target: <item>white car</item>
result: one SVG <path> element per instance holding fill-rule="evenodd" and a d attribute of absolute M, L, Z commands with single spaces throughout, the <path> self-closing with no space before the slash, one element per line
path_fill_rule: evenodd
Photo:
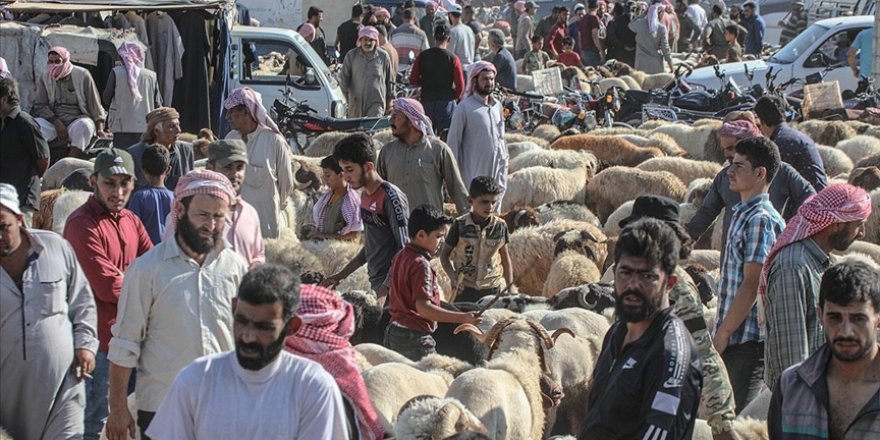
<path fill-rule="evenodd" d="M 846 61 L 846 53 L 858 33 L 874 24 L 874 16 L 855 16 L 824 19 L 812 24 L 802 33 L 775 54 L 767 59 L 723 64 L 720 69 L 737 84 L 744 88 L 754 84 L 765 86 L 765 75 L 769 68 L 780 72 L 776 78 L 775 83 L 780 84 L 794 77 L 802 80 L 811 74 L 818 73 L 830 66 L 837 66 L 828 72 L 824 81 L 839 81 L 841 90 L 855 90 L 858 83 Z M 701 85 L 709 88 L 718 89 L 722 86 L 711 66 L 694 70 L 686 79 L 688 83 Z M 747 65 L 749 72 L 754 72 L 753 82 L 748 81 L 745 74 Z"/>

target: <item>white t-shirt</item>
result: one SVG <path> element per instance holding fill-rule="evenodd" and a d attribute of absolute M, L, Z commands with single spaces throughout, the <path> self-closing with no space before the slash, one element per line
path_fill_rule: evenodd
<path fill-rule="evenodd" d="M 210 439 L 278 439 L 327 440 L 348 439 L 347 423 L 341 394 L 333 378 L 317 363 L 283 351 L 277 359 L 259 371 L 246 370 L 239 365 L 234 351 L 199 358 L 180 371 L 147 430 L 147 435 L 155 440 Z"/>

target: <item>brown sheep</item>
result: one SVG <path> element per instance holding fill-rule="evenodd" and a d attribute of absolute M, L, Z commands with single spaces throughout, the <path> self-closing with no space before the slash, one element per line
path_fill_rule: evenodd
<path fill-rule="evenodd" d="M 587 183 L 587 205 L 600 219 L 604 223 L 613 211 L 622 204 L 644 194 L 650 194 L 668 197 L 681 202 L 688 188 L 673 174 L 666 171 L 644 171 L 633 168 L 615 166 L 602 171 Z"/>
<path fill-rule="evenodd" d="M 880 167 L 880 154 L 875 154 L 864 158 L 858 161 L 855 165 L 856 168 L 870 167 L 871 166 Z"/>
<path fill-rule="evenodd" d="M 880 169 L 876 166 L 870 166 L 872 167 L 856 168 L 852 170 L 849 176 L 848 183 L 865 189 L 865 191 L 870 192 L 880 187 Z"/>
<path fill-rule="evenodd" d="M 517 206 L 507 212 L 500 215 L 507 225 L 509 234 L 521 228 L 531 226 L 538 226 L 540 223 L 539 216 L 533 207 L 527 206 Z"/>
<path fill-rule="evenodd" d="M 34 213 L 32 220 L 32 226 L 34 229 L 53 230 L 53 209 L 58 197 L 68 190 L 65 188 L 60 188 L 58 189 L 45 190 L 41 191 L 40 209 Z"/>
<path fill-rule="evenodd" d="M 598 160 L 614 165 L 633 167 L 649 159 L 665 156 L 661 150 L 653 147 L 643 148 L 636 146 L 622 138 L 611 136 L 597 136 L 586 134 L 562 137 L 550 145 L 550 149 L 586 151 L 592 152 Z"/>

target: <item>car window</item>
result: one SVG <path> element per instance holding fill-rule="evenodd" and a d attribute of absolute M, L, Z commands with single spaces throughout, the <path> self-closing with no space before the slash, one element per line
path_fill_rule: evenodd
<path fill-rule="evenodd" d="M 293 81 L 303 75 L 307 68 L 311 66 L 306 58 L 300 55 L 295 47 L 282 41 L 272 40 L 243 40 L 242 48 L 243 54 L 243 59 L 241 76 L 243 84 L 252 83 L 259 83 L 284 84 L 288 73 Z"/>
<path fill-rule="evenodd" d="M 790 64 L 796 61 L 802 55 L 818 40 L 827 32 L 828 28 L 817 24 L 813 24 L 781 49 L 778 52 L 768 59 L 769 62 L 781 64 Z"/>
<path fill-rule="evenodd" d="M 856 36 L 864 28 L 855 28 L 843 30 L 834 34 L 823 42 L 805 62 L 803 67 L 814 68 L 821 68 L 833 65 L 846 65 L 847 61 L 846 55 Z"/>

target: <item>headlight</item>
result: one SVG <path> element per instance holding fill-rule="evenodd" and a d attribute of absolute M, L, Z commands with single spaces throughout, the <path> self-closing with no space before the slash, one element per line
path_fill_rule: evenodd
<path fill-rule="evenodd" d="M 614 98 L 612 94 L 607 94 L 605 98 L 605 102 L 608 104 L 611 104 Z"/>

